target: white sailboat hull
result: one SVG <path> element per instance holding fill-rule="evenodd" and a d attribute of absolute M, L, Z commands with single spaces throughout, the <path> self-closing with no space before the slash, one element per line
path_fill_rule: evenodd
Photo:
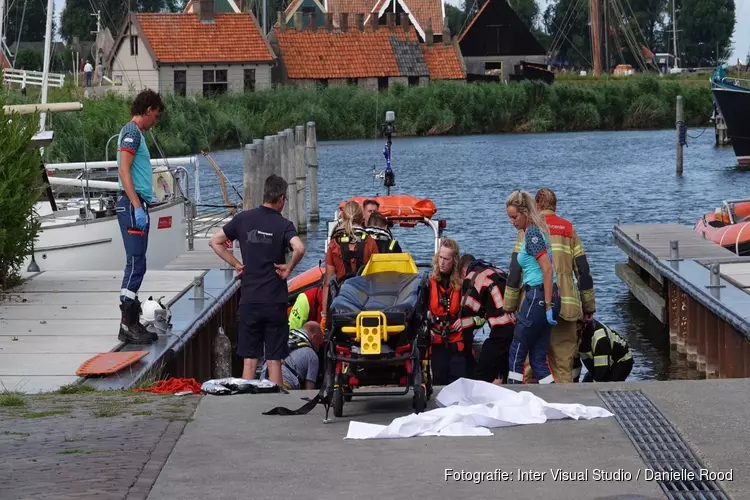
<path fill-rule="evenodd" d="M 42 219 L 43 226 L 35 242 L 34 256 L 41 271 L 64 270 L 100 270 L 123 271 L 125 264 L 125 253 L 120 228 L 116 216 L 106 217 L 93 220 L 76 222 L 77 210 L 56 213 Z M 184 202 L 177 201 L 152 208 L 149 213 L 151 222 L 147 254 L 147 266 L 151 269 L 162 269 L 186 250 L 186 237 L 187 233 Z M 32 260 L 29 255 L 22 266 L 24 270 Z"/>

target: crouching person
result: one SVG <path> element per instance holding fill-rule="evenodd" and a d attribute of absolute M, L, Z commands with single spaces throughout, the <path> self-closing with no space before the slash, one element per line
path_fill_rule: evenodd
<path fill-rule="evenodd" d="M 466 376 L 466 358 L 464 350 L 472 346 L 465 346 L 463 330 L 459 316 L 461 309 L 461 292 L 462 280 L 459 274 L 459 246 L 453 239 L 446 238 L 441 241 L 439 252 L 433 257 L 433 267 L 430 279 L 430 290 L 429 317 L 431 337 L 431 360 L 434 385 L 446 385 Z"/>
<path fill-rule="evenodd" d="M 302 329 L 297 329 L 290 331 L 288 347 L 290 354 L 283 360 L 281 365 L 284 389 L 293 390 L 304 388 L 310 390 L 315 389 L 319 368 L 319 361 L 318 352 L 323 344 L 323 335 L 318 322 L 310 321 L 305 324 Z M 266 379 L 268 374 L 267 363 L 261 367 L 261 379 Z"/>
<path fill-rule="evenodd" d="M 597 320 L 579 323 L 579 328 L 578 332 L 580 339 L 578 354 L 580 361 L 588 370 L 582 382 L 608 382 L 625 381 L 633 367 L 633 360 L 628 343 L 613 330 Z"/>

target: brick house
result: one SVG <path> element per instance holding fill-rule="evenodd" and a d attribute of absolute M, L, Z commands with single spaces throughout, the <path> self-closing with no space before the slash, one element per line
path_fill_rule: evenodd
<path fill-rule="evenodd" d="M 134 94 L 145 88 L 151 88 L 160 92 L 187 95 L 201 94 L 205 96 L 217 93 L 254 91 L 271 87 L 271 69 L 276 59 L 252 13 L 214 13 L 214 0 L 194 0 L 194 13 L 138 13 L 129 15 L 119 33 L 106 65 L 117 90 L 123 93 Z"/>
<path fill-rule="evenodd" d="M 407 14 L 403 13 L 398 28 L 392 13 L 387 13 L 387 24 L 381 27 L 376 16 L 371 16 L 369 25 L 364 23 L 365 13 L 350 15 L 346 13 L 340 13 L 339 28 L 335 28 L 332 14 L 325 14 L 323 26 L 317 26 L 310 15 L 297 12 L 295 16 L 295 29 L 290 29 L 284 24 L 274 26 L 269 35 L 269 41 L 279 59 L 277 79 L 283 83 L 307 86 L 356 85 L 369 90 L 383 90 L 395 83 L 412 86 L 425 84 L 431 80 L 448 80 L 465 81 L 466 74 L 458 44 L 453 41 L 445 25 L 445 42 L 435 43 L 429 28 L 426 33 L 427 43 L 421 43 L 419 34 L 409 22 Z"/>

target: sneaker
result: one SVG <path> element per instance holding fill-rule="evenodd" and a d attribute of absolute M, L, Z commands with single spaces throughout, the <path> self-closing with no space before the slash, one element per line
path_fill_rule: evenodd
<path fill-rule="evenodd" d="M 122 317 L 118 337 L 120 341 L 133 344 L 149 344 L 153 342 L 153 335 L 139 322 L 139 313 L 140 305 L 137 301 L 128 301 L 120 303 L 120 308 L 122 313 Z"/>

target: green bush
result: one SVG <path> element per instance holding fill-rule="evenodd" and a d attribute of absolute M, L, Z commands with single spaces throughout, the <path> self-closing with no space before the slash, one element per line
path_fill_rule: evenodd
<path fill-rule="evenodd" d="M 39 230 L 39 223 L 31 217 L 34 206 L 44 188 L 41 182 L 40 168 L 41 160 L 39 150 L 30 146 L 30 141 L 37 130 L 38 118 L 35 114 L 22 116 L 14 114 L 0 120 L 0 290 L 6 289 L 15 285 L 18 279 L 18 271 L 30 249 L 31 243 Z"/>
<path fill-rule="evenodd" d="M 201 150 L 236 148 L 253 140 L 310 121 L 315 121 L 319 140 L 374 138 L 378 135 L 386 110 L 396 111 L 398 136 L 413 136 L 444 134 L 455 135 L 468 134 L 673 128 L 676 96 L 683 94 L 687 126 L 697 127 L 707 123 L 713 110 L 710 85 L 681 85 L 677 79 L 638 77 L 591 81 L 585 85 L 574 82 L 548 85 L 529 81 L 508 84 L 435 82 L 425 86 L 413 87 L 394 85 L 386 92 L 371 92 L 352 86 L 335 86 L 317 89 L 283 86 L 247 94 L 231 94 L 209 99 L 166 95 L 167 110 L 154 132 L 165 154 L 171 156 L 194 154 Z M 106 142 L 129 120 L 130 99 L 111 94 L 104 98 L 86 100 L 83 111 L 51 114 L 51 128 L 56 131 L 55 140 L 49 149 L 48 162 L 62 162 L 103 160 Z M 50 89 L 50 102 L 80 100 L 79 89 Z M 31 93 L 26 97 L 5 91 L 6 98 L 14 103 L 38 101 Z M 151 151 L 156 151 L 150 132 L 147 137 Z M 114 157 L 114 147 L 110 145 L 109 159 Z"/>

